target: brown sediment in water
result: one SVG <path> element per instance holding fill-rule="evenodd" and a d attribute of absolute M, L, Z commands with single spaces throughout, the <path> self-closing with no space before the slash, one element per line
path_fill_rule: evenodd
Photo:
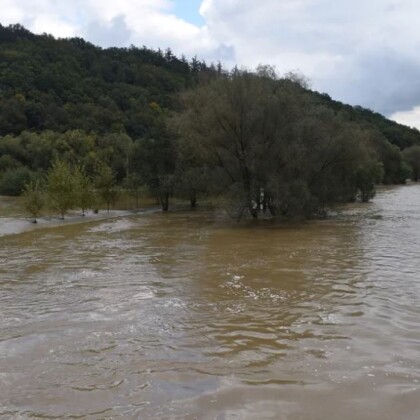
<path fill-rule="evenodd" d="M 349 419 L 420 419 L 420 362 L 418 357 L 420 318 L 420 212 L 420 185 L 382 190 L 370 205 L 350 204 L 335 219 L 273 226 L 265 222 L 258 225 L 232 223 L 209 212 L 130 215 L 87 223 L 60 224 L 50 229 L 37 229 L 0 238 L 0 416 L 64 418 L 202 418 Z"/>

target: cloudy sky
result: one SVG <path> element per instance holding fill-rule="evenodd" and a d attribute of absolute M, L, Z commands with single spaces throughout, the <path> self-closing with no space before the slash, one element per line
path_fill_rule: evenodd
<path fill-rule="evenodd" d="M 281 74 L 291 70 L 299 70 L 311 79 L 313 88 L 345 102 L 365 106 L 406 124 L 420 128 L 420 1 L 416 0 L 112 0 L 0 0 L 0 20 L 1 24 L 20 23 L 36 33 L 47 32 L 59 37 L 81 36 L 102 47 L 138 45 L 164 49 L 169 46 L 177 54 L 196 55 L 209 61 L 221 61 L 230 67 L 235 64 L 251 68 L 261 63 L 275 65 Z"/>

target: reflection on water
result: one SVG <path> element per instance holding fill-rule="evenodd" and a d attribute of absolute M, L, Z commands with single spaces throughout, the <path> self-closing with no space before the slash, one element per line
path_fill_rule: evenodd
<path fill-rule="evenodd" d="M 139 418 L 414 419 L 420 418 L 420 258 L 420 186 L 386 189 L 369 205 L 350 205 L 336 219 L 277 227 L 268 223 L 236 225 L 209 214 L 192 213 L 148 214 L 32 231 L 0 238 L 0 418 Z"/>

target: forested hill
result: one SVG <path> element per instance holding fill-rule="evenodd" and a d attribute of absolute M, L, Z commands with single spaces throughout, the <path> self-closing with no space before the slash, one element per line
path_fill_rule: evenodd
<path fill-rule="evenodd" d="M 57 39 L 49 35 L 35 35 L 19 25 L 4 27 L 0 25 L 0 135 L 19 134 L 25 130 L 37 131 L 50 130 L 61 132 L 73 129 L 81 129 L 87 132 L 107 133 L 124 131 L 133 138 L 145 136 L 152 126 L 154 113 L 164 108 L 173 108 L 173 93 L 191 86 L 207 74 L 218 71 L 195 59 L 188 63 L 185 58 L 177 59 L 170 50 L 156 51 L 143 47 L 101 49 L 79 38 Z"/>
<path fill-rule="evenodd" d="M 197 199 L 219 197 L 229 208 L 228 212 L 238 218 L 248 214 L 255 218 L 262 212 L 279 218 L 310 217 L 326 214 L 328 206 L 357 199 L 367 201 L 373 197 L 376 183 L 403 183 L 408 179 L 420 179 L 420 132 L 395 123 L 372 111 L 335 102 L 327 95 L 309 90 L 300 76 L 292 73 L 280 79 L 272 67 L 261 65 L 254 71 L 234 69 L 227 71 L 222 66 L 174 56 L 170 50 L 156 51 L 143 47 L 101 49 L 79 38 L 57 39 L 49 35 L 35 35 L 18 24 L 7 27 L 0 26 L 0 195 L 26 195 L 32 216 L 37 217 L 39 204 L 47 197 L 50 206 L 59 210 L 63 218 L 67 208 L 87 209 L 86 197 L 100 197 L 109 207 L 122 189 L 136 196 L 145 189 L 159 200 L 164 211 L 168 210 L 170 196 L 186 199 L 195 207 Z"/>
<path fill-rule="evenodd" d="M 174 56 L 170 50 L 156 51 L 143 47 L 101 49 L 80 38 L 56 39 L 49 35 L 35 35 L 20 25 L 0 26 L 0 135 L 19 134 L 26 130 L 40 132 L 44 130 L 63 132 L 74 129 L 99 133 L 126 132 L 132 139 L 147 136 L 154 125 L 154 115 L 162 109 L 173 109 L 175 105 L 173 94 L 195 85 L 201 80 L 208 80 L 223 72 L 220 66 L 209 65 L 196 59 L 190 61 Z M 374 126 L 392 143 L 402 149 L 414 144 L 420 144 L 420 132 L 389 120 L 379 114 L 363 108 L 349 106 L 333 100 L 327 95 L 314 92 L 315 96 L 323 105 L 345 114 L 349 120 L 365 125 Z"/>
<path fill-rule="evenodd" d="M 323 105 L 345 114 L 349 120 L 364 125 L 373 126 L 378 130 L 393 144 L 397 145 L 401 150 L 411 146 L 420 144 L 420 131 L 395 122 L 386 118 L 382 115 L 369 109 L 364 108 L 360 106 L 351 106 L 338 101 L 333 100 L 329 95 L 315 92 L 313 93 Z"/>

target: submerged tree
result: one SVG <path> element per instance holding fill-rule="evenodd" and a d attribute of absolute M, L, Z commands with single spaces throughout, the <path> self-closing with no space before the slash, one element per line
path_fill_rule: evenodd
<path fill-rule="evenodd" d="M 383 170 L 382 165 L 378 162 L 372 162 L 366 165 L 361 165 L 357 170 L 355 174 L 355 182 L 357 187 L 360 192 L 360 197 L 362 202 L 367 202 L 375 196 L 376 192 L 375 185 L 381 181 L 383 176 Z"/>
<path fill-rule="evenodd" d="M 215 187 L 231 202 L 237 218 L 249 213 L 254 219 L 265 210 L 278 217 L 309 217 L 324 211 L 329 205 L 354 198 L 359 188 L 354 175 L 363 162 L 363 167 L 378 166 L 374 151 L 370 151 L 373 158 L 366 161 L 366 132 L 339 115 L 313 101 L 306 89 L 293 80 L 277 78 L 273 72 L 264 67 L 258 74 L 235 70 L 229 77 L 221 78 L 183 95 L 184 111 L 176 117 L 175 124 L 180 134 L 189 137 L 189 141 L 206 157 L 204 163 L 217 175 L 209 178 L 218 183 Z M 377 178 L 375 171 L 368 169 L 366 173 L 367 181 L 374 183 Z"/>
<path fill-rule="evenodd" d="M 56 160 L 53 164 L 47 175 L 47 189 L 50 206 L 54 209 L 59 211 L 62 219 L 64 219 L 66 212 L 75 206 L 75 184 L 73 174 L 69 164 L 63 161 Z"/>
<path fill-rule="evenodd" d="M 132 172 L 128 174 L 128 176 L 124 179 L 123 184 L 123 186 L 130 196 L 134 198 L 135 202 L 135 208 L 137 209 L 139 206 L 139 200 L 140 196 L 143 191 L 143 184 L 141 176 L 137 173 L 136 172 Z"/>
<path fill-rule="evenodd" d="M 98 165 L 96 173 L 94 185 L 97 190 L 100 197 L 106 203 L 107 209 L 108 213 L 111 205 L 115 203 L 118 197 L 119 193 L 116 183 L 116 178 L 114 173 L 108 165 L 102 163 Z"/>
<path fill-rule="evenodd" d="M 195 209 L 197 205 L 197 201 L 199 197 L 212 192 L 211 189 L 213 182 L 211 179 L 211 172 L 208 167 L 207 157 L 202 147 L 198 147 L 198 144 L 194 141 L 185 133 L 176 140 L 176 168 L 174 176 L 175 191 L 176 195 L 189 200 L 191 209 Z"/>
<path fill-rule="evenodd" d="M 82 215 L 85 216 L 85 211 L 93 206 L 95 202 L 95 193 L 93 183 L 91 179 L 87 175 L 84 168 L 79 166 L 75 168 L 73 173 L 75 193 L 75 202 L 78 207 L 82 210 Z"/>
<path fill-rule="evenodd" d="M 420 177 L 420 146 L 416 145 L 415 145 L 408 148 L 403 151 L 403 156 L 404 160 L 410 168 L 411 170 L 411 177 L 412 181 L 417 182 L 419 181 Z"/>
<path fill-rule="evenodd" d="M 140 139 L 135 143 L 133 160 L 135 170 L 141 177 L 150 191 L 157 199 L 161 205 L 163 211 L 168 211 L 169 207 L 169 198 L 174 192 L 176 157 L 175 146 L 172 135 L 168 131 L 162 120 L 157 127 L 153 137 Z"/>
<path fill-rule="evenodd" d="M 45 205 L 45 193 L 40 180 L 36 178 L 36 180 L 31 181 L 25 185 L 23 195 L 23 203 L 26 210 L 33 219 L 33 223 L 37 223 L 37 220 L 40 216 L 41 212 Z"/>

